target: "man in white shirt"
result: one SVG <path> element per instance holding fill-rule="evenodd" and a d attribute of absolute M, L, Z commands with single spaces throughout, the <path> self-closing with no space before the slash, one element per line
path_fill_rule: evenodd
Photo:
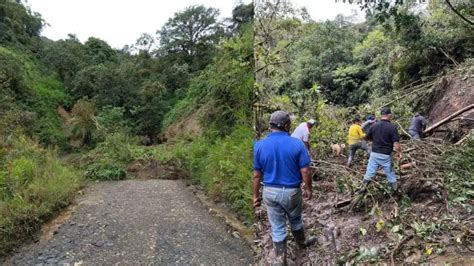
<path fill-rule="evenodd" d="M 310 146 L 309 139 L 310 130 L 316 123 L 315 119 L 310 119 L 306 122 L 301 123 L 298 127 L 296 127 L 291 136 L 299 139 L 303 141 L 309 154 L 311 154 L 310 150 Z"/>

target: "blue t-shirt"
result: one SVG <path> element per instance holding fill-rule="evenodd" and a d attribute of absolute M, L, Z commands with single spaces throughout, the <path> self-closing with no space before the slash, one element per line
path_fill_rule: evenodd
<path fill-rule="evenodd" d="M 253 161 L 254 169 L 263 173 L 263 183 L 268 186 L 299 187 L 302 181 L 300 170 L 301 169 L 309 166 L 311 161 L 308 153 L 302 141 L 296 138 L 291 137 L 287 132 L 272 132 L 264 139 L 257 142 L 254 147 L 254 159 Z"/>

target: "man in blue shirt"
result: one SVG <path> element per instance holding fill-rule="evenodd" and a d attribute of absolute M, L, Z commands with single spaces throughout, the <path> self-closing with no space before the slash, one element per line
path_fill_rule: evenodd
<path fill-rule="evenodd" d="M 309 173 L 310 157 L 302 141 L 289 135 L 289 131 L 291 122 L 289 114 L 283 111 L 276 111 L 271 115 L 270 122 L 270 128 L 272 132 L 264 139 L 256 143 L 254 147 L 254 158 L 253 203 L 254 207 L 260 206 L 261 200 L 259 196 L 260 187 L 263 177 L 263 196 L 272 230 L 272 239 L 274 244 L 276 256 L 280 263 L 286 264 L 286 221 L 288 217 L 292 232 L 298 247 L 302 249 L 316 242 L 316 237 L 312 237 L 305 239 L 302 216 L 302 191 L 300 186 L 303 180 L 305 184 L 305 196 L 309 201 L 312 196 L 312 181 Z"/>

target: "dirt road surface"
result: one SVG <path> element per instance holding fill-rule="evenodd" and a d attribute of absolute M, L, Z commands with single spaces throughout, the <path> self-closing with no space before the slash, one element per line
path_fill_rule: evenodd
<path fill-rule="evenodd" d="M 97 183 L 87 189 L 84 194 L 77 199 L 77 204 L 70 218 L 49 236 L 38 242 L 22 247 L 6 261 L 6 265 L 62 264 L 107 265 L 113 264 L 132 265 L 155 264 L 163 265 L 176 264 L 187 265 L 191 264 L 218 265 L 248 265 L 252 263 L 252 250 L 240 239 L 233 236 L 222 221 L 210 215 L 208 211 L 189 190 L 182 181 L 164 180 L 128 181 Z"/>

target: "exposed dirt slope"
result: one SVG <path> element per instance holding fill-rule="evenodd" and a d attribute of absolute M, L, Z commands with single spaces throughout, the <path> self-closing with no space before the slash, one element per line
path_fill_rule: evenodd
<path fill-rule="evenodd" d="M 452 72 L 454 73 L 442 77 L 434 90 L 434 93 L 428 116 L 429 120 L 429 124 L 433 124 L 445 117 L 464 107 L 474 104 L 474 62 L 466 62 Z M 448 127 L 452 131 L 459 130 L 458 134 L 466 133 L 466 131 L 474 128 L 474 109 L 459 116 L 454 123 L 450 123 L 442 128 L 447 129 Z"/>
<path fill-rule="evenodd" d="M 176 121 L 171 125 L 167 128 L 161 136 L 161 142 L 172 142 L 177 139 L 185 137 L 192 137 L 199 136 L 202 131 L 201 127 L 199 123 L 199 118 L 201 113 L 200 109 L 179 121 Z"/>

